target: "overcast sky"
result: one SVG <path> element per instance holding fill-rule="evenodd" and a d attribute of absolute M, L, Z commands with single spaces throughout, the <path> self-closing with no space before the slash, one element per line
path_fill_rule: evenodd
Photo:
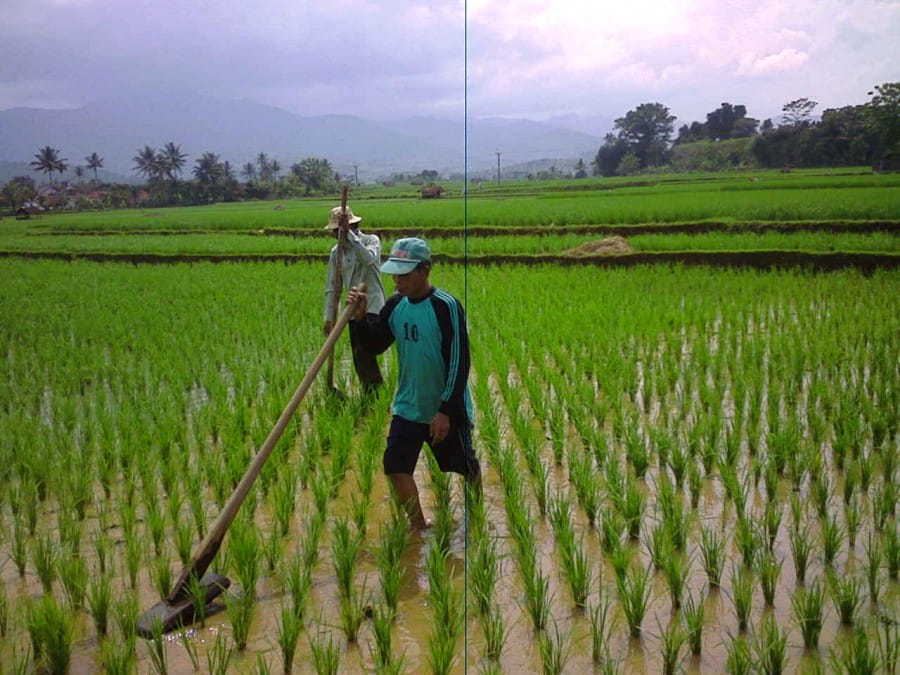
<path fill-rule="evenodd" d="M 612 119 L 645 102 L 661 102 L 678 118 L 677 125 L 700 120 L 724 101 L 745 104 L 751 117 L 779 117 L 783 103 L 805 96 L 818 102 L 821 109 L 866 102 L 873 85 L 900 80 L 900 0 L 588 0 L 430 0 L 426 2 L 351 0 L 0 0 L 0 107 L 78 107 L 95 100 L 149 92 L 161 94 L 187 90 L 220 97 L 252 99 L 302 114 L 351 113 L 377 119 L 399 119 L 415 115 L 462 116 L 467 94 L 469 115 L 539 118 L 568 114 L 595 115 Z"/>

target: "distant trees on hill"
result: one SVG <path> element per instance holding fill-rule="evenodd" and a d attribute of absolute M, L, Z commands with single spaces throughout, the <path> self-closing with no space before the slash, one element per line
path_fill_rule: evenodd
<path fill-rule="evenodd" d="M 682 125 L 674 142 L 670 140 L 674 118 L 669 115 L 668 108 L 658 103 L 645 103 L 615 121 L 615 131 L 606 136 L 593 161 L 593 174 L 602 176 L 623 175 L 649 170 L 712 171 L 755 166 L 766 168 L 867 165 L 877 168 L 900 169 L 900 83 L 885 83 L 868 93 L 873 99 L 865 104 L 825 110 L 817 121 L 813 116 L 818 103 L 807 98 L 797 99 L 784 104 L 779 125 L 767 120 L 761 122 L 747 115 L 746 105 L 725 102 L 706 115 L 706 121 Z"/>

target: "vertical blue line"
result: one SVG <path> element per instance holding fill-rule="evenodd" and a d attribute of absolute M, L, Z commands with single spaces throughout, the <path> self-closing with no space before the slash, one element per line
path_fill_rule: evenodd
<path fill-rule="evenodd" d="M 464 271 L 463 304 L 468 317 L 469 308 L 468 299 L 468 267 L 467 263 L 468 249 L 468 33 L 467 0 L 464 0 L 464 160 L 463 183 L 463 200 L 464 250 L 463 259 Z M 465 522 L 464 551 L 464 587 L 463 592 L 464 608 L 471 607 L 468 601 L 469 539 L 468 522 L 469 524 L 468 503 L 464 481 L 464 518 Z M 468 630 L 469 624 L 468 619 L 464 621 L 463 669 L 467 673 L 468 659 Z M 471 332 L 469 338 L 470 355 L 472 347 Z M 467 331 L 470 323 L 467 317 Z M 470 371 L 472 360 L 470 356 Z M 465 608 L 464 614 L 468 612 Z"/>

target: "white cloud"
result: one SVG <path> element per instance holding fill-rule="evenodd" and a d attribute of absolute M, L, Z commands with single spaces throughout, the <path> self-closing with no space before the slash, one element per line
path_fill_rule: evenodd
<path fill-rule="evenodd" d="M 243 0 L 194 1 L 174 0 L 0 0 L 0 25 L 13 26 L 0 45 L 0 109 L 20 105 L 82 104 L 97 98 L 172 87 L 237 98 L 255 98 L 305 114 L 350 110 L 383 118 L 458 109 L 464 94 L 464 68 L 467 72 L 471 113 L 513 116 L 588 113 L 619 117 L 632 105 L 651 100 L 678 107 L 679 118 L 699 119 L 725 99 L 746 104 L 752 115 L 759 108 L 779 110 L 782 102 L 806 95 L 830 106 L 860 103 L 874 83 L 897 80 L 900 55 L 900 3 L 877 0 L 632 0 L 625 3 L 567 0 L 412 0 L 255 0 L 250 11 Z"/>
<path fill-rule="evenodd" d="M 736 71 L 737 75 L 749 75 L 753 76 L 768 75 L 775 73 L 794 70 L 805 64 L 809 59 L 809 55 L 792 48 L 788 48 L 777 53 L 763 56 L 752 54 L 745 55 L 741 60 Z"/>

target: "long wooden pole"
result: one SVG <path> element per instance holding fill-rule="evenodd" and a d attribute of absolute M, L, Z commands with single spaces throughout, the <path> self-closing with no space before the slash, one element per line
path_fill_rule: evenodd
<path fill-rule="evenodd" d="M 341 214 L 339 220 L 339 228 L 334 280 L 333 284 L 332 303 L 330 315 L 336 317 L 343 286 L 342 270 L 343 266 L 343 251 L 347 235 L 347 230 L 349 226 L 347 208 L 348 186 L 344 185 L 342 193 L 341 206 Z M 327 385 L 330 391 L 334 391 L 334 348 L 329 354 L 326 375 Z"/>
<path fill-rule="evenodd" d="M 327 339 L 302 381 L 253 460 L 250 466 L 226 503 L 212 527 L 193 554 L 191 559 L 182 571 L 166 601 L 170 603 L 186 598 L 190 577 L 201 578 L 220 548 L 225 535 L 262 468 L 284 431 L 300 403 L 308 391 L 343 330 L 349 322 L 356 308 L 356 304 L 347 306 L 333 327 Z M 365 290 L 364 284 L 359 289 Z"/>

